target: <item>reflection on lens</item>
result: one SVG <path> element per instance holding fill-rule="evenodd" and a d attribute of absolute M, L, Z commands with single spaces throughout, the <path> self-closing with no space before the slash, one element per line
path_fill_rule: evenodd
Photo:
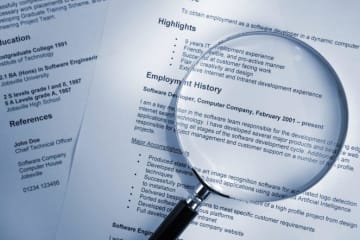
<path fill-rule="evenodd" d="M 237 199 L 256 201 L 271 201 L 289 197 L 304 191 L 320 180 L 331 167 L 345 138 L 348 118 L 346 101 L 343 89 L 335 72 L 324 58 L 309 46 L 295 39 L 269 33 L 257 32 L 233 36 L 212 47 L 193 65 L 177 91 L 176 119 L 177 137 L 183 150 L 190 152 L 188 159 L 191 165 L 209 187 L 223 194 Z"/>

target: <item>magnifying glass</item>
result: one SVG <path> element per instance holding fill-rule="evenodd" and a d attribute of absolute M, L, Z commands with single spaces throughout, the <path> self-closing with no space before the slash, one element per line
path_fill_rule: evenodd
<path fill-rule="evenodd" d="M 249 32 L 234 35 L 218 42 L 204 52 L 192 65 L 176 91 L 176 131 L 178 143 L 182 150 L 190 153 L 186 159 L 201 183 L 193 195 L 188 200 L 181 200 L 149 239 L 176 239 L 197 214 L 197 210 L 209 194 L 218 194 L 224 197 L 253 202 L 267 202 L 289 198 L 305 191 L 317 183 L 331 168 L 337 157 L 346 136 L 348 121 L 348 110 L 345 94 L 339 78 L 333 68 L 319 52 L 301 40 L 288 36 L 270 32 Z"/>

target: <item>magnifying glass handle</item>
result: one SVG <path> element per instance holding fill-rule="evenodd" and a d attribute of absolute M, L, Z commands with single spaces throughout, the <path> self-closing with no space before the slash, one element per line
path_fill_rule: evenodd
<path fill-rule="evenodd" d="M 175 240 L 186 228 L 198 213 L 197 212 L 198 207 L 200 206 L 203 200 L 207 198 L 211 191 L 206 187 L 200 184 L 195 193 L 192 197 L 187 200 L 181 200 L 164 220 L 161 224 L 149 239 L 150 240 Z"/>

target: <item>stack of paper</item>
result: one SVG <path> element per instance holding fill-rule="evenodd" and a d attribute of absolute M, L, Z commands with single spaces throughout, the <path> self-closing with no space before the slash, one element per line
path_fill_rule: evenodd
<path fill-rule="evenodd" d="M 356 31 L 360 6 L 356 1 L 342 2 L 324 0 L 292 2 L 287 1 L 243 0 L 239 1 L 187 0 L 172 2 L 158 1 L 52 1 L 20 0 L 0 4 L 0 77 L 3 119 L 1 124 L 0 239 L 55 239 L 59 240 L 84 239 L 147 239 L 180 198 L 186 198 L 198 183 L 179 148 L 173 126 L 175 90 L 192 62 L 214 42 L 234 33 L 252 31 L 271 31 L 290 35 L 306 42 L 320 52 L 334 68 L 342 81 L 347 98 L 350 118 L 347 138 L 339 156 L 329 173 L 309 191 L 287 200 L 258 204 L 241 202 L 212 195 L 201 208 L 198 215 L 179 238 L 186 239 L 358 239 L 360 216 L 358 204 L 360 197 L 355 184 L 360 180 L 359 166 L 360 140 L 358 136 L 360 115 L 358 108 L 360 87 L 357 83 L 360 39 L 360 34 Z M 86 101 L 87 108 L 82 119 Z"/>

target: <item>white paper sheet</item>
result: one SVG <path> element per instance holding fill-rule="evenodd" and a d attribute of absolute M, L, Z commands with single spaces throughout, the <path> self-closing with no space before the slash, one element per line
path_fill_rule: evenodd
<path fill-rule="evenodd" d="M 74 239 L 147 239 L 179 197 L 186 197 L 197 181 L 184 164 L 184 159 L 180 156 L 172 129 L 166 121 L 154 120 L 160 116 L 145 110 L 151 108 L 158 112 L 171 113 L 169 105 L 173 99 L 169 97 L 176 87 L 171 79 L 181 79 L 185 72 L 183 68 L 196 57 L 196 52 L 188 48 L 201 49 L 200 42 L 205 46 L 235 32 L 261 30 L 286 31 L 310 44 L 325 56 L 340 76 L 347 96 L 350 114 L 349 131 L 344 148 L 334 167 L 322 181 L 305 193 L 288 200 L 259 204 L 246 204 L 213 195 L 200 209 L 200 213 L 182 235 L 181 239 L 355 239 L 360 236 L 358 227 L 360 215 L 358 205 L 360 198 L 356 185 L 360 178 L 359 169 L 359 111 L 357 105 L 359 101 L 358 66 L 360 59 L 359 49 L 360 35 L 357 29 L 360 5 L 355 1 L 342 2 L 334 1 L 269 1 L 262 0 L 222 1 L 209 1 L 199 0 L 170 2 L 158 1 L 112 1 L 107 19 L 101 53 L 103 57 L 99 63 L 80 137 L 62 217 L 57 236 L 57 240 Z"/>
<path fill-rule="evenodd" d="M 102 34 L 104 17 L 107 9 L 105 1 L 47 1 L 20 0 L 22 1 L 0 1 L 0 91 L 1 95 L 0 156 L 0 239 L 14 240 L 23 239 L 49 240 L 54 238 L 67 183 L 73 151 L 76 142 L 90 83 L 92 78 L 98 49 Z"/>

